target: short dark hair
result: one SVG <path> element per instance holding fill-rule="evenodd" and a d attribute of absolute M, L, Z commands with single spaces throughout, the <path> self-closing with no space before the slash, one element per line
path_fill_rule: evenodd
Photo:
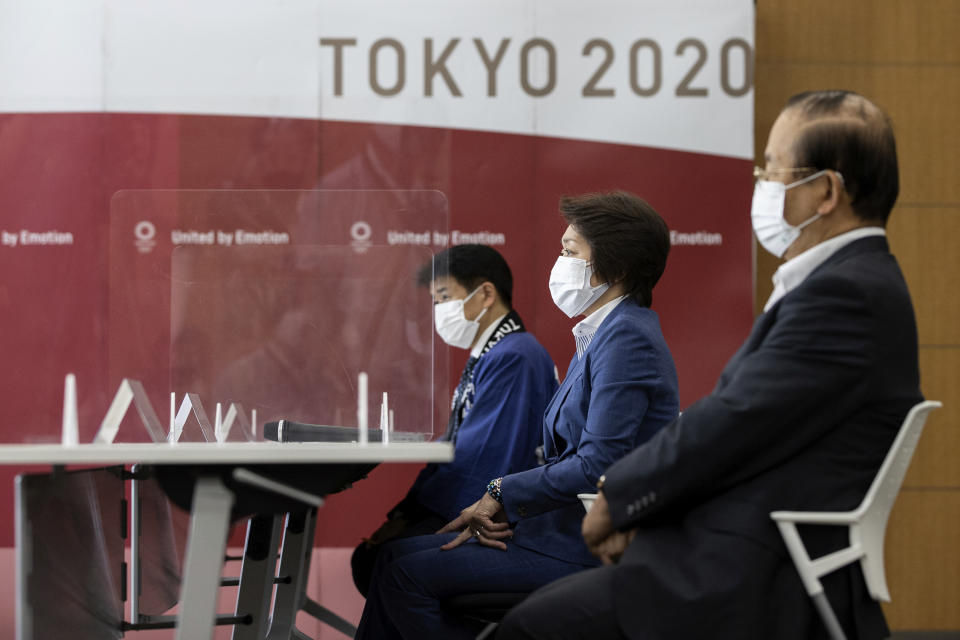
<path fill-rule="evenodd" d="M 641 306 L 648 307 L 652 305 L 652 291 L 664 271 L 670 247 L 670 236 L 668 226 L 650 204 L 629 192 L 615 191 L 607 193 L 595 193 L 572 197 L 563 197 L 560 202 L 560 211 L 564 218 L 586 241 L 590 248 L 593 271 L 602 282 L 621 282 L 627 294 Z"/>
<path fill-rule="evenodd" d="M 895 139 L 889 118 L 878 106 L 857 93 L 843 90 L 806 91 L 790 98 L 784 110 L 796 109 L 808 120 L 793 146 L 795 166 L 835 170 L 843 176 L 845 190 L 850 195 L 852 208 L 861 219 L 885 225 L 899 193 L 898 166 Z"/>
<path fill-rule="evenodd" d="M 508 264 L 499 252 L 489 246 L 476 244 L 463 244 L 453 246 L 434 255 L 431 261 L 421 267 L 418 273 L 418 285 L 425 286 L 440 277 L 451 277 L 470 292 L 486 281 L 492 282 L 500 298 L 508 308 L 512 308 L 513 277 Z"/>

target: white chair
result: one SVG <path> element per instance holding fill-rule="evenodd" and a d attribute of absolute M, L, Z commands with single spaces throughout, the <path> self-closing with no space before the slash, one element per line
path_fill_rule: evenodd
<path fill-rule="evenodd" d="M 929 412 L 942 406 L 941 402 L 925 401 L 914 406 L 909 412 L 864 499 L 856 510 L 845 512 L 803 512 L 781 511 L 772 512 L 771 517 L 777 524 L 807 592 L 813 601 L 833 640 L 846 640 L 844 633 L 826 596 L 819 578 L 839 568 L 859 560 L 869 592 L 875 600 L 889 601 L 890 597 L 885 577 L 883 559 L 884 539 L 888 518 L 900 488 Z M 850 546 L 811 561 L 797 530 L 796 524 L 836 525 L 849 527 Z"/>

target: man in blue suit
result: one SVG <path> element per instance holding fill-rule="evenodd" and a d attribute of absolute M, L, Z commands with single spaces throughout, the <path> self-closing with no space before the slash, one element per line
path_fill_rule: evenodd
<path fill-rule="evenodd" d="M 758 168 L 752 215 L 757 238 L 767 250 L 787 260 L 774 275 L 775 288 L 749 338 L 726 366 L 714 391 L 688 409 L 674 422 L 605 472 L 596 504 L 584 520 L 583 533 L 592 550 L 609 565 L 556 581 L 535 593 L 506 617 L 497 638 L 575 639 L 802 639 L 827 637 L 827 632 L 806 594 L 769 512 L 776 510 L 845 511 L 861 502 L 909 409 L 920 400 L 916 323 L 906 283 L 887 245 L 884 228 L 899 191 L 895 141 L 887 116 L 866 98 L 846 91 L 802 93 L 789 101 L 770 131 L 763 171 Z M 889 635 L 880 607 L 868 594 L 857 562 L 823 578 L 824 587 L 848 638 L 878 640 Z M 847 530 L 835 527 L 813 527 L 800 533 L 814 556 L 844 546 Z"/>
<path fill-rule="evenodd" d="M 499 252 L 487 245 L 457 245 L 439 253 L 417 274 L 420 285 L 429 287 L 435 304 L 435 327 L 442 340 L 455 347 L 471 350 L 451 403 L 451 411 L 444 439 L 455 444 L 455 457 L 451 463 L 426 465 L 403 500 L 389 512 L 386 522 L 368 539 L 357 547 L 351 559 L 354 581 L 359 591 L 366 596 L 373 567 L 383 543 L 392 539 L 434 533 L 477 499 L 477 489 L 491 478 L 536 467 L 542 415 L 557 386 L 556 369 L 550 356 L 531 333 L 527 332 L 517 311 L 512 308 L 513 279 L 509 266 Z"/>

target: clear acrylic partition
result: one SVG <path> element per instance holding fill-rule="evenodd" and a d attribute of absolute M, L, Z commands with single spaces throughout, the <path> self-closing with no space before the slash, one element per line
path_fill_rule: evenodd
<path fill-rule="evenodd" d="M 384 391 L 398 435 L 417 434 L 412 439 L 430 439 L 445 418 L 449 380 L 446 352 L 434 337 L 431 297 L 418 283 L 418 272 L 441 247 L 433 242 L 448 232 L 447 200 L 438 191 L 123 191 L 112 200 L 109 317 L 109 371 L 113 384 L 129 378 L 141 382 L 165 429 L 171 426 L 178 440 L 245 439 L 250 428 L 261 438 L 264 423 L 279 420 L 352 428 L 358 427 L 358 376 L 367 373 L 369 428 L 378 429 Z M 116 441 L 145 441 L 151 439 L 132 407 L 117 434 Z M 216 436 L 218 403 L 221 427 L 230 415 L 230 433 Z M 244 428 L 255 410 L 257 425 Z"/>
<path fill-rule="evenodd" d="M 124 511 L 122 507 L 125 489 L 120 466 L 102 469 L 24 475 L 19 477 L 16 487 L 17 570 L 17 596 L 18 640 L 43 640 L 68 636 L 78 640 L 103 640 L 123 637 L 120 625 L 123 615 L 122 591 L 124 554 L 123 523 Z"/>
<path fill-rule="evenodd" d="M 131 486 L 131 507 L 137 518 L 131 525 L 131 573 L 129 598 L 132 602 L 130 622 L 140 622 L 143 616 L 153 616 L 165 614 L 177 603 L 181 585 L 182 567 L 189 527 L 189 515 L 173 508 L 156 478 L 150 476 L 134 480 Z"/>

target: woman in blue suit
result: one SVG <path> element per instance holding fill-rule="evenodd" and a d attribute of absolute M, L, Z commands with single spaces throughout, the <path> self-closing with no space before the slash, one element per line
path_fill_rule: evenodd
<path fill-rule="evenodd" d="M 381 553 L 356 638 L 383 640 L 394 638 L 471 638 L 476 631 L 440 608 L 443 599 L 472 592 L 529 592 L 562 576 L 600 564 L 589 552 L 579 531 L 584 512 L 576 494 L 595 491 L 601 472 L 675 418 L 678 410 L 677 379 L 673 360 L 662 335 L 656 313 L 650 309 L 653 288 L 663 272 L 670 244 L 668 227 L 648 203 L 628 193 L 618 192 L 561 199 L 560 211 L 569 225 L 561 238 L 562 252 L 551 272 L 549 286 L 555 304 L 570 317 L 585 316 L 573 329 L 576 351 L 562 385 L 546 409 L 543 426 L 545 465 L 491 480 L 487 486 L 476 488 L 480 499 L 435 535 L 414 537 L 388 544 Z"/>

